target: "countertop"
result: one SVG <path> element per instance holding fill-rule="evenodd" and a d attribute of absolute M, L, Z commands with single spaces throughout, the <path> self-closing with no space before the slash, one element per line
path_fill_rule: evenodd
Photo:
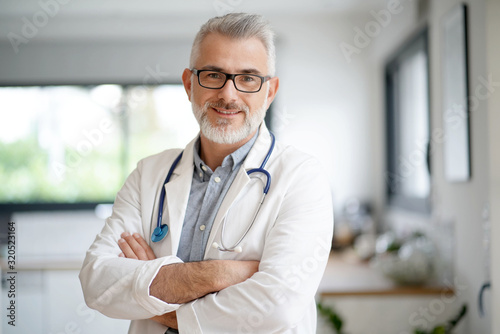
<path fill-rule="evenodd" d="M 341 253 L 335 252 L 331 253 L 329 259 L 324 275 L 319 287 L 318 292 L 322 297 L 329 296 L 345 296 L 368 295 L 409 295 L 450 294 L 454 293 L 453 287 L 432 283 L 426 285 L 410 286 L 406 286 L 398 285 L 370 266 L 368 262 L 360 260 L 352 251 L 345 251 Z"/>

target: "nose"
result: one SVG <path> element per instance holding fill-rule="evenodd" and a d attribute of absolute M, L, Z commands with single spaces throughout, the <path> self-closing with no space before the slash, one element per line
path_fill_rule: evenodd
<path fill-rule="evenodd" d="M 218 96 L 219 98 L 223 99 L 227 102 L 236 101 L 238 98 L 238 92 L 232 79 L 228 79 L 223 87 L 219 89 Z"/>

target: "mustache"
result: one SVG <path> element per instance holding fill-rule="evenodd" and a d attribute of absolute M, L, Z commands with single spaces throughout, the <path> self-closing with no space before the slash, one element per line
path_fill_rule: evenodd
<path fill-rule="evenodd" d="M 247 114 L 248 114 L 249 110 L 249 108 L 246 104 L 240 105 L 236 103 L 227 103 L 223 100 L 221 99 L 215 102 L 206 102 L 205 104 L 205 108 L 211 107 L 217 109 L 228 109 L 239 110 L 243 111 Z"/>

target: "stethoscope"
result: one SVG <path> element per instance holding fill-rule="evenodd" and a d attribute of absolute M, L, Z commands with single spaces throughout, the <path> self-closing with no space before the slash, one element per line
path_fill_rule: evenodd
<path fill-rule="evenodd" d="M 263 173 L 266 177 L 266 181 L 258 207 L 253 217 L 251 222 L 243 234 L 235 244 L 231 247 L 226 247 L 223 241 L 225 232 L 226 218 L 222 225 L 220 246 L 217 242 L 212 243 L 212 247 L 220 251 L 241 253 L 243 248 L 239 245 L 249 232 L 253 225 L 271 185 L 271 176 L 269 172 L 265 170 L 265 166 L 269 159 L 273 151 L 275 144 L 275 136 L 271 133 L 270 133 L 272 141 L 269 150 L 260 167 L 248 170 L 246 175 L 250 175 L 254 173 Z M 162 224 L 162 218 L 165 195 L 165 186 L 170 180 L 172 174 L 182 157 L 183 153 L 182 151 L 174 161 L 167 175 L 163 185 L 160 197 L 157 225 L 153 232 L 151 239 L 154 242 L 160 242 L 168 233 L 169 228 L 167 224 Z"/>

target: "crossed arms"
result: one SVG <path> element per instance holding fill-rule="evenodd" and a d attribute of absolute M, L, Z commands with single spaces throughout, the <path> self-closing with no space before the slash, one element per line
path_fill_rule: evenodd
<path fill-rule="evenodd" d="M 162 266 L 152 283 L 150 287 L 150 295 L 169 303 L 181 304 L 186 303 L 204 296 L 210 293 L 219 291 L 228 287 L 244 281 L 258 271 L 259 261 L 212 260 L 208 261 L 179 263 Z M 145 261 L 157 259 L 152 249 L 138 233 L 131 234 L 125 231 L 118 242 L 119 247 L 122 251 L 120 257 Z M 176 315 L 175 311 L 164 314 L 160 316 L 156 316 L 151 319 L 171 328 L 178 328 Z"/>
<path fill-rule="evenodd" d="M 176 317 L 179 321 L 179 329 L 189 333 L 216 332 L 222 333 L 229 328 L 250 328 L 257 333 L 281 332 L 294 328 L 295 332 L 310 332 L 315 326 L 315 313 L 314 296 L 328 258 L 333 225 L 330 191 L 315 163 L 308 160 L 295 162 L 289 158 L 283 172 L 272 182 L 286 191 L 286 196 L 269 196 L 261 215 L 272 220 L 272 225 L 263 219 L 254 226 L 254 232 L 260 228 L 263 239 L 256 237 L 247 240 L 258 252 L 249 251 L 248 258 L 261 261 L 208 260 L 200 262 L 184 263 L 174 255 L 169 255 L 171 244 L 162 243 L 166 255 L 157 258 L 145 241 L 143 225 L 149 224 L 154 202 L 151 193 L 140 189 L 149 189 L 154 181 L 140 175 L 155 175 L 155 170 L 141 164 L 131 175 L 117 196 L 111 217 L 107 219 L 103 229 L 89 249 L 80 274 L 81 283 L 87 305 L 109 317 L 134 320 L 154 319 L 170 327 L 176 327 Z M 143 237 L 135 239 L 135 233 Z M 260 322 L 255 323 L 256 315 Z M 121 237 L 124 241 L 116 243 Z M 126 231 L 131 234 L 122 236 Z"/>

